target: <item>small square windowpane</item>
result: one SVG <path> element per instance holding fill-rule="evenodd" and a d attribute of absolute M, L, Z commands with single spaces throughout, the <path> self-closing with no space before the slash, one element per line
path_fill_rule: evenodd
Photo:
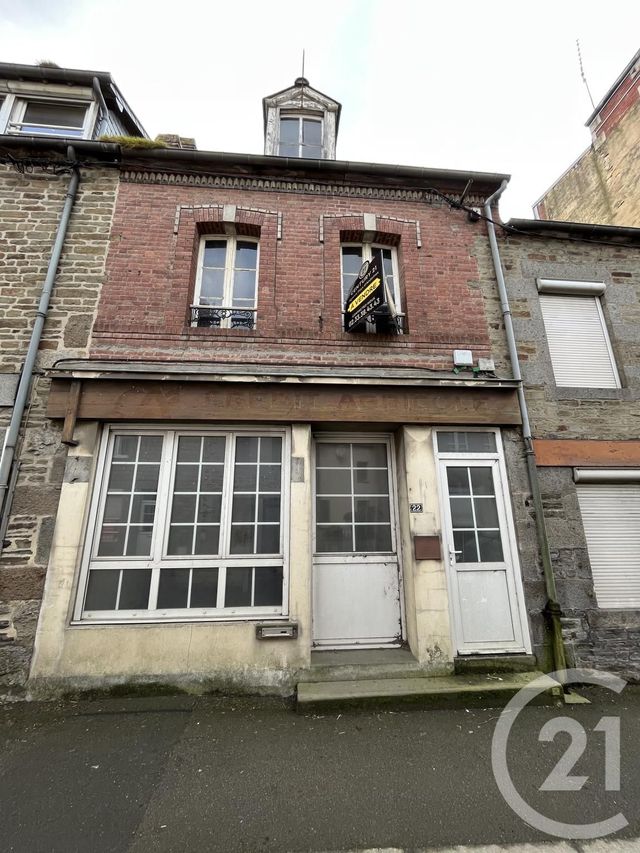
<path fill-rule="evenodd" d="M 241 463 L 256 462 L 258 458 L 258 437 L 239 436 L 236 441 L 236 461 Z"/>
<path fill-rule="evenodd" d="M 126 523 L 128 519 L 130 500 L 130 494 L 111 494 L 107 496 L 104 513 L 104 523 Z"/>
<path fill-rule="evenodd" d="M 123 570 L 123 572 L 118 610 L 148 609 L 149 590 L 151 578 L 151 570 L 143 569 Z"/>
<path fill-rule="evenodd" d="M 201 448 L 202 440 L 200 436 L 180 436 L 178 442 L 178 448 L 177 461 L 181 463 L 196 463 L 200 461 Z"/>
<path fill-rule="evenodd" d="M 316 463 L 317 467 L 341 468 L 350 466 L 351 462 L 351 453 L 350 444 L 328 443 L 318 444 L 316 448 Z"/>
<path fill-rule="evenodd" d="M 122 556 L 124 552 L 124 546 L 127 528 L 124 526 L 116 526 L 104 525 L 101 532 L 97 553 L 99 557 L 110 556 Z"/>
<path fill-rule="evenodd" d="M 236 248 L 235 265 L 236 270 L 256 270 L 257 264 L 257 255 L 258 247 L 256 243 L 238 240 Z"/>
<path fill-rule="evenodd" d="M 201 469 L 200 488 L 201 492 L 221 492 L 222 490 L 224 471 L 223 465 L 217 464 L 204 464 Z"/>
<path fill-rule="evenodd" d="M 192 554 L 193 544 L 193 526 L 171 526 L 167 550 L 167 554 L 176 556 Z"/>
<path fill-rule="evenodd" d="M 203 453 L 202 458 L 204 463 L 224 463 L 226 440 L 223 436 L 205 436 L 203 444 Z"/>
<path fill-rule="evenodd" d="M 191 592 L 190 607 L 211 608 L 217 607 L 218 568 L 207 568 L 199 569 L 197 568 L 192 570 Z"/>
<path fill-rule="evenodd" d="M 159 466 L 154 464 L 139 464 L 136 473 L 135 492 L 155 492 L 157 489 L 159 473 Z"/>
<path fill-rule="evenodd" d="M 260 461 L 263 462 L 280 463 L 282 454 L 282 439 L 279 437 L 274 437 L 264 436 L 260 438 Z"/>
<path fill-rule="evenodd" d="M 322 525 L 318 524 L 316 532 L 316 548 L 318 553 L 330 553 L 353 552 L 353 543 L 352 526 L 336 525 Z"/>
<path fill-rule="evenodd" d="M 134 464 L 113 464 L 111 470 L 108 487 L 108 492 L 127 492 L 131 491 L 133 482 L 134 468 Z"/>
<path fill-rule="evenodd" d="M 456 562 L 461 563 L 465 563 L 469 562 L 473 563 L 478 562 L 478 557 L 476 545 L 475 535 L 474 531 L 454 531 L 454 547 L 457 552 L 456 557 Z"/>
<path fill-rule="evenodd" d="M 89 579 L 85 601 L 84 605 L 84 609 L 88 611 L 101 610 L 114 610 L 116 605 L 118 587 L 120 575 L 120 570 L 92 570 L 89 574 Z"/>
<path fill-rule="evenodd" d="M 197 519 L 199 523 L 219 523 L 221 514 L 221 495 L 204 493 L 200 495 L 198 505 L 198 514 Z"/>
<path fill-rule="evenodd" d="M 294 117 L 290 118 L 283 117 L 280 121 L 280 143 L 296 145 L 296 148 L 299 140 L 299 118 Z"/>
<path fill-rule="evenodd" d="M 174 490 L 176 492 L 193 492 L 197 491 L 198 487 L 199 467 L 197 465 L 185 464 L 178 464 L 176 467 Z"/>
<path fill-rule="evenodd" d="M 139 462 L 160 462 L 163 442 L 163 436 L 141 436 L 139 452 Z"/>
<path fill-rule="evenodd" d="M 173 568 L 171 569 L 163 569 L 160 573 L 160 577 L 157 604 L 158 609 L 187 608 L 190 569 Z"/>
<path fill-rule="evenodd" d="M 255 529 L 254 525 L 240 525 L 234 524 L 231 529 L 230 553 L 235 554 L 250 554 L 254 553 L 254 541 Z"/>
<path fill-rule="evenodd" d="M 188 494 L 175 494 L 173 499 L 171 517 L 171 523 L 194 523 L 196 508 L 196 495 Z"/>
<path fill-rule="evenodd" d="M 149 556 L 151 552 L 152 526 L 131 526 L 129 529 L 129 534 L 127 542 L 126 551 L 126 556 Z"/>
<path fill-rule="evenodd" d="M 227 244 L 226 240 L 207 240 L 205 243 L 203 262 L 204 267 L 216 268 L 220 268 L 224 269 L 226 257 L 226 252 Z"/>
<path fill-rule="evenodd" d="M 447 472 L 448 488 L 450 496 L 463 495 L 469 495 L 470 491 L 468 469 L 465 467 L 447 467 Z"/>
<path fill-rule="evenodd" d="M 478 539 L 480 550 L 480 558 L 482 562 L 503 562 L 503 553 L 500 534 L 500 530 L 478 530 Z"/>
<path fill-rule="evenodd" d="M 279 492 L 281 484 L 281 465 L 260 464 L 259 486 L 259 490 L 265 492 Z"/>
<path fill-rule="evenodd" d="M 279 524 L 272 524 L 266 525 L 259 524 L 257 527 L 257 540 L 256 553 L 263 554 L 276 554 L 280 552 L 279 543 L 279 538 L 280 528 Z"/>
<path fill-rule="evenodd" d="M 135 462 L 137 453 L 138 443 L 138 436 L 134 435 L 117 435 L 114 440 L 113 459 L 114 462 Z"/>
<path fill-rule="evenodd" d="M 257 466 L 255 465 L 240 464 L 235 466 L 234 479 L 234 492 L 255 492 L 256 488 Z"/>
<path fill-rule="evenodd" d="M 356 525 L 355 530 L 357 552 L 386 552 L 391 551 L 391 533 L 389 525 L 380 525 L 368 524 L 366 525 Z"/>
<path fill-rule="evenodd" d="M 253 568 L 237 567 L 232 567 L 227 569 L 226 576 L 225 601 L 225 607 L 230 607 L 251 606 L 252 602 L 252 584 Z"/>
<path fill-rule="evenodd" d="M 219 525 L 206 525 L 204 526 L 198 526 L 196 530 L 195 550 L 195 554 L 202 555 L 217 555 L 219 551 L 219 535 L 220 529 Z"/>
<path fill-rule="evenodd" d="M 493 479 L 493 473 L 491 469 L 487 467 L 475 467 L 470 469 L 472 486 L 474 495 L 495 495 Z"/>
<path fill-rule="evenodd" d="M 255 567 L 255 579 L 254 602 L 254 606 L 280 606 L 282 602 L 283 572 L 282 567 Z"/>

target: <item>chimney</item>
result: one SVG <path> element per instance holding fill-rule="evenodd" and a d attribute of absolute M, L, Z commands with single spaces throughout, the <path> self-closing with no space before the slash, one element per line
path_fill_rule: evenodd
<path fill-rule="evenodd" d="M 176 149 L 197 150 L 196 142 L 194 138 L 185 137 L 175 134 L 161 134 L 156 137 L 157 141 L 163 142 L 166 147 Z"/>

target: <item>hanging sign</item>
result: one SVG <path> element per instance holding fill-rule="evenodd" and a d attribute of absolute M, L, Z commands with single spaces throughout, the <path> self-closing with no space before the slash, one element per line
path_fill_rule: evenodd
<path fill-rule="evenodd" d="M 353 331 L 361 324 L 378 308 L 385 302 L 385 290 L 382 270 L 378 258 L 364 262 L 346 301 L 344 312 L 344 331 Z"/>

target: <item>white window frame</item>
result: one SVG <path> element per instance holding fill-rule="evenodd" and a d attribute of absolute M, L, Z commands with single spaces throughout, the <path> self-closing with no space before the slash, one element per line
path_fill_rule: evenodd
<path fill-rule="evenodd" d="M 86 140 L 91 138 L 97 115 L 97 102 L 88 99 L 78 98 L 46 97 L 46 96 L 23 94 L 19 95 L 7 94 L 0 110 L 0 133 L 15 135 L 24 135 L 57 138 L 81 139 Z M 54 125 L 49 126 L 57 133 L 35 133 L 31 132 L 24 134 L 21 128 L 28 103 L 47 103 L 64 106 L 68 105 L 85 107 L 85 115 L 81 135 L 70 135 L 64 132 L 72 128 Z"/>
<path fill-rule="evenodd" d="M 321 124 L 321 156 L 318 158 L 307 158 L 310 159 L 325 159 L 325 123 L 324 116 L 300 112 L 285 112 L 281 111 L 278 117 L 278 156 L 290 156 L 280 154 L 281 142 L 281 121 L 284 119 L 294 119 L 298 120 L 298 141 L 297 145 L 298 151 L 297 157 L 301 159 L 308 159 L 303 157 L 302 151 L 305 147 L 302 138 L 302 134 L 303 120 L 313 121 Z"/>
<path fill-rule="evenodd" d="M 546 341 L 555 381 L 556 387 L 561 388 L 591 388 L 618 389 L 622 387 L 616 361 L 602 307 L 601 298 L 605 291 L 606 287 L 605 283 L 600 281 L 578 281 L 547 279 L 537 279 L 537 287 L 540 299 L 546 297 L 560 300 L 567 297 L 583 299 L 595 302 L 596 313 L 600 326 L 607 356 L 610 364 L 613 383 L 605 385 L 589 384 L 583 381 L 578 383 L 559 382 L 549 339 L 549 334 L 542 307 L 542 300 L 540 305 Z M 588 358 L 585 354 L 576 352 L 576 356 Z"/>
<path fill-rule="evenodd" d="M 340 242 L 340 279 L 341 313 L 342 318 L 344 318 L 344 309 L 345 303 L 343 289 L 344 266 L 343 263 L 343 248 L 358 248 L 362 249 L 362 263 L 373 260 L 373 249 L 388 250 L 391 252 L 392 265 L 393 269 L 393 289 L 391 294 L 394 301 L 397 317 L 404 318 L 400 297 L 400 287 L 397 249 L 395 246 L 378 243 L 372 241 L 352 242 Z M 371 318 L 367 318 L 365 326 L 367 332 L 375 332 L 376 326 L 375 321 Z"/>
<path fill-rule="evenodd" d="M 217 621 L 249 621 L 281 618 L 288 615 L 289 565 L 290 467 L 291 441 L 289 428 L 253 426 L 221 425 L 213 428 L 197 425 L 165 427 L 116 423 L 104 425 L 95 472 L 72 620 L 72 624 L 82 624 Z M 150 600 L 157 600 L 160 570 L 164 568 L 218 568 L 218 603 L 222 598 L 228 566 L 271 566 L 283 564 L 282 606 L 194 608 L 178 608 L 102 611 L 83 611 L 90 570 L 94 568 L 152 569 Z M 96 557 L 106 497 L 114 435 L 160 435 L 164 437 L 162 451 L 150 556 L 135 557 L 125 556 Z M 178 436 L 190 434 L 209 436 L 227 435 L 225 454 L 225 472 L 220 527 L 220 554 L 215 556 L 181 555 L 166 555 L 173 482 L 175 475 Z M 262 554 L 230 555 L 223 550 L 229 540 L 233 494 L 232 483 L 235 441 L 238 436 L 278 436 L 282 438 L 280 547 L 279 554 L 266 555 Z"/>
<path fill-rule="evenodd" d="M 208 234 L 201 236 L 198 253 L 197 270 L 192 309 L 207 308 L 224 312 L 230 312 L 228 316 L 221 318 L 219 328 L 232 328 L 232 313 L 251 311 L 253 315 L 253 325 L 251 329 L 255 329 L 257 320 L 260 261 L 260 239 L 251 236 L 216 234 Z M 255 295 L 253 308 L 232 308 L 234 279 L 237 242 L 244 242 L 256 244 L 256 268 Z M 212 306 L 200 301 L 204 263 L 205 246 L 207 241 L 223 241 L 227 244 L 225 260 L 222 306 Z M 191 326 L 198 326 L 197 316 L 191 322 Z"/>

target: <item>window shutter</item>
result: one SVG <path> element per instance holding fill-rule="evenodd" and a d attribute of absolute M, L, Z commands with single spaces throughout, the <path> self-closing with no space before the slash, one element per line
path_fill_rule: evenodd
<path fill-rule="evenodd" d="M 577 485 L 577 493 L 586 537 L 598 605 L 602 608 L 640 608 L 640 485 L 590 485 Z"/>
<path fill-rule="evenodd" d="M 600 307 L 598 297 L 540 294 L 540 303 L 555 377 L 558 387 L 616 388 L 620 385 Z"/>

